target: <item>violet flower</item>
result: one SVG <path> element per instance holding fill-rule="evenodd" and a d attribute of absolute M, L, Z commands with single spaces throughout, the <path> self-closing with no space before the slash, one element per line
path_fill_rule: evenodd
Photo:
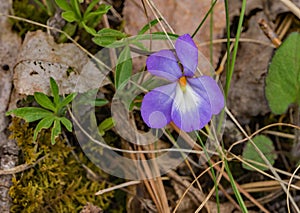
<path fill-rule="evenodd" d="M 155 88 L 144 96 L 141 107 L 141 114 L 144 121 L 150 128 L 162 128 L 169 123 L 173 121 L 177 127 L 187 132 L 201 129 L 211 120 L 212 116 L 219 113 L 224 106 L 224 97 L 219 87 L 213 78 L 207 76 L 193 77 L 196 71 L 198 63 L 198 50 L 190 35 L 186 34 L 181 36 L 176 40 L 175 47 L 176 55 L 170 50 L 162 50 L 150 55 L 147 59 L 146 63 L 148 71 L 153 75 L 163 78 L 171 82 L 169 84 Z"/>

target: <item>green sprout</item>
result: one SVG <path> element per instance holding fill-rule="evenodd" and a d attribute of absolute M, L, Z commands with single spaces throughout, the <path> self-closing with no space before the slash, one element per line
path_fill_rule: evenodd
<path fill-rule="evenodd" d="M 55 140 L 61 133 L 61 124 L 66 127 L 67 130 L 71 132 L 72 130 L 72 122 L 66 117 L 67 105 L 76 97 L 77 93 L 72 93 L 65 97 L 65 98 L 59 95 L 59 89 L 57 84 L 51 76 L 50 83 L 51 91 L 53 95 L 53 102 L 49 97 L 43 93 L 39 92 L 34 92 L 34 98 L 36 101 L 42 108 L 38 107 L 27 107 L 19 108 L 11 110 L 6 113 L 7 116 L 12 114 L 23 119 L 28 123 L 40 120 L 35 129 L 34 134 L 34 140 L 36 140 L 39 132 L 43 129 L 49 129 L 52 125 L 51 136 L 51 142 L 54 146 Z"/>
<path fill-rule="evenodd" d="M 107 13 L 110 10 L 111 6 L 109 5 L 104 4 L 100 4 L 98 8 L 94 9 L 94 7 L 98 4 L 100 0 L 93 0 L 88 6 L 86 10 L 82 13 L 80 9 L 80 3 L 82 3 L 82 1 L 76 0 L 69 0 L 71 1 L 63 0 L 55 0 L 56 4 L 63 10 L 62 15 L 63 18 L 67 21 L 71 23 L 71 22 L 75 22 L 77 23 L 79 27 L 83 27 L 86 31 L 87 32 L 95 36 L 96 32 L 95 28 L 93 27 L 97 26 L 103 15 Z"/>

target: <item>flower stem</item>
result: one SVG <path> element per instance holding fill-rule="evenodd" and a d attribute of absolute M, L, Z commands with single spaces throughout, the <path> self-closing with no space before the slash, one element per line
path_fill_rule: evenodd
<path fill-rule="evenodd" d="M 227 99 L 234 69 L 238 47 L 240 35 L 241 35 L 243 21 L 245 13 L 246 4 L 246 0 L 242 0 L 242 6 L 236 35 L 233 52 L 232 56 L 232 60 L 230 60 L 230 22 L 229 13 L 228 0 L 225 0 L 226 25 L 227 37 L 227 50 L 226 81 L 224 93 L 225 93 L 225 99 Z M 231 185 L 235 195 L 241 208 L 242 212 L 246 213 L 248 212 L 247 208 L 239 191 L 235 183 L 235 181 L 230 170 L 228 162 L 226 158 L 226 157 L 223 158 L 225 165 L 225 169 L 227 173 L 230 180 Z M 222 146 L 224 146 L 223 143 Z"/>
<path fill-rule="evenodd" d="M 194 32 L 191 37 L 193 38 L 197 33 L 204 23 L 206 19 L 207 19 L 209 14 L 212 12 L 213 8 L 215 5 L 217 1 L 218 0 L 214 0 L 214 1 L 211 5 L 210 9 L 209 10 L 206 14 L 204 18 L 203 18 L 201 22 L 198 26 Z"/>
<path fill-rule="evenodd" d="M 213 31 L 214 27 L 213 29 L 214 23 L 214 15 L 213 10 L 214 0 L 211 0 L 211 9 L 212 7 L 210 14 L 210 62 L 213 66 Z"/>
<path fill-rule="evenodd" d="M 230 86 L 235 64 L 237 53 L 240 35 L 241 35 L 242 27 L 245 13 L 246 5 L 246 0 L 243 0 L 242 2 L 242 6 L 240 14 L 240 16 L 238 24 L 234 46 L 231 63 L 229 63 L 230 61 L 230 56 L 229 52 L 230 50 L 228 42 L 229 42 L 230 36 L 230 24 L 228 6 L 228 0 L 225 0 L 226 17 L 227 33 L 227 68 L 226 77 L 225 92 L 225 96 L 227 99 Z"/>
<path fill-rule="evenodd" d="M 200 144 L 202 147 L 206 157 L 209 165 L 210 167 L 211 173 L 213 178 L 215 190 L 216 198 L 216 200 L 218 212 L 220 212 L 220 204 L 219 200 L 218 185 L 217 180 L 214 169 L 213 170 L 213 165 L 211 161 L 210 162 L 210 157 L 202 140 L 200 136 L 196 130 L 195 133 L 197 137 L 198 141 L 199 139 Z"/>

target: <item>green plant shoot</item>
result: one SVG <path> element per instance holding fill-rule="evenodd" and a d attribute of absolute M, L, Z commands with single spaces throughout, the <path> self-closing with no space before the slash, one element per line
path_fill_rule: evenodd
<path fill-rule="evenodd" d="M 40 120 L 36 127 L 34 131 L 34 135 L 33 139 L 36 140 L 39 132 L 43 129 L 49 129 L 52 125 L 51 136 L 51 142 L 54 146 L 55 140 L 61 133 L 61 123 L 68 131 L 72 132 L 72 123 L 69 119 L 65 117 L 66 113 L 67 105 L 76 97 L 77 93 L 72 93 L 64 98 L 59 95 L 59 89 L 57 84 L 51 76 L 50 81 L 51 90 L 53 97 L 53 102 L 49 97 L 43 93 L 37 92 L 34 93 L 34 98 L 36 101 L 42 108 L 36 107 L 27 107 L 19 108 L 11 110 L 6 113 L 7 116 L 12 114 L 23 119 L 27 122 L 32 122 Z"/>
<path fill-rule="evenodd" d="M 96 5 L 101 1 L 99 0 L 94 0 L 88 5 L 87 9 L 83 12 L 81 12 L 80 5 L 83 1 L 75 0 L 69 0 L 71 1 L 63 0 L 55 0 L 56 4 L 63 10 L 62 16 L 66 21 L 71 22 L 75 22 L 77 23 L 79 27 L 83 28 L 89 33 L 93 35 L 97 34 L 95 29 L 94 29 L 99 23 L 99 22 L 104 14 L 105 14 L 110 10 L 111 6 L 104 4 L 100 4 L 96 9 Z"/>

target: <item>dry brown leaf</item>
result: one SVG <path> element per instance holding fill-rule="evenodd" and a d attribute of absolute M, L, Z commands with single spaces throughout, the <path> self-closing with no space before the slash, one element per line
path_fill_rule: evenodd
<path fill-rule="evenodd" d="M 192 34 L 195 30 L 209 9 L 211 5 L 211 0 L 201 1 L 183 1 L 167 0 L 165 1 L 153 0 L 154 3 L 160 11 L 164 17 L 178 35 L 187 33 Z M 126 23 L 125 29 L 127 33 L 134 35 L 145 25 L 149 22 L 144 12 L 141 1 L 137 0 L 132 0 L 130 1 L 125 1 L 124 12 L 123 12 Z M 218 1 L 215 6 L 214 11 L 214 24 L 213 29 L 214 39 L 221 38 L 223 34 L 225 27 L 225 18 L 224 1 Z M 195 41 L 199 43 L 205 42 L 210 40 L 209 17 L 198 33 L 195 37 Z M 214 68 L 219 60 L 221 49 L 221 45 L 214 45 Z M 204 46 L 199 50 L 209 59 L 209 46 Z M 151 10 L 147 6 L 147 11 L 150 18 L 148 19 L 152 20 L 155 18 L 152 14 Z M 155 26 L 161 31 L 159 24 Z"/>
<path fill-rule="evenodd" d="M 181 202 L 177 210 L 177 212 L 187 212 L 185 213 L 191 212 L 191 213 L 195 211 L 197 208 L 198 207 L 194 204 L 198 202 L 194 200 L 196 199 L 190 196 L 185 196 Z M 184 195 L 183 194 L 185 191 L 184 187 L 175 181 L 171 180 L 171 183 L 178 198 L 180 198 Z"/>
<path fill-rule="evenodd" d="M 269 112 L 268 104 L 265 98 L 264 89 L 265 76 L 267 72 L 268 65 L 271 59 L 274 49 L 266 46 L 250 43 L 240 42 L 238 52 L 229 98 L 227 103 L 229 108 L 242 124 L 248 123 L 253 116 L 263 115 Z M 281 13 L 287 12 L 290 10 L 279 0 L 272 1 L 268 0 L 248 0 L 246 7 L 246 18 L 244 31 L 241 36 L 243 38 L 248 38 L 271 43 L 259 27 L 258 23 L 260 19 L 270 20 L 267 22 L 272 26 L 272 21 Z M 236 12 L 240 10 L 241 4 L 230 4 L 230 10 Z M 300 0 L 292 0 L 293 3 L 300 7 Z M 234 13 L 235 17 L 240 13 Z"/>
<path fill-rule="evenodd" d="M 21 94 L 30 95 L 34 94 L 34 92 L 41 92 L 50 95 L 49 77 L 53 77 L 56 81 L 60 88 L 60 94 L 68 94 L 74 92 L 85 92 L 91 89 L 95 89 L 99 87 L 100 79 L 104 79 L 105 75 L 100 72 L 85 53 L 72 43 L 60 44 L 55 44 L 53 37 L 41 31 L 27 33 L 20 52 L 18 56 L 18 61 L 14 71 L 14 85 L 17 93 Z"/>
<path fill-rule="evenodd" d="M 270 17 L 272 21 L 276 19 L 277 15 L 288 12 L 291 12 L 289 8 L 284 4 L 283 4 L 281 0 L 269 0 L 268 2 L 270 6 Z M 291 2 L 295 4 L 296 7 L 300 8 L 300 0 L 291 0 Z"/>
<path fill-rule="evenodd" d="M 264 93 L 264 86 L 265 76 L 267 72 L 267 68 L 273 52 L 273 48 L 263 45 L 244 42 L 241 42 L 239 46 L 235 68 L 232 80 L 231 88 L 227 103 L 228 107 L 239 120 L 243 124 L 248 123 L 251 117 L 259 115 L 263 115 L 269 111 L 267 102 Z M 266 18 L 263 12 L 259 12 L 254 16 L 252 16 L 248 22 L 248 28 L 246 32 L 242 33 L 241 37 L 254 39 L 271 43 L 258 26 L 258 21 L 262 18 Z"/>
<path fill-rule="evenodd" d="M 269 21 L 274 21 L 278 15 L 283 13 L 290 12 L 290 10 L 287 6 L 283 4 L 281 0 L 247 0 L 246 5 L 246 10 L 245 14 L 250 16 L 250 12 L 263 10 L 266 15 L 267 16 Z M 240 10 L 241 6 L 241 3 L 233 3 L 235 4 L 230 4 L 230 8 L 234 8 L 234 11 Z M 295 4 L 295 6 L 299 7 L 300 9 L 300 0 L 291 0 L 291 2 Z M 240 14 L 238 13 L 233 14 L 237 16 Z"/>
<path fill-rule="evenodd" d="M 195 210 L 202 204 L 198 201 L 199 197 L 195 198 L 192 194 L 188 193 L 186 195 L 181 202 L 177 211 L 178 212 L 195 212 Z M 183 179 L 180 183 L 176 181 L 171 180 L 171 183 L 178 197 L 181 198 L 186 189 L 183 185 L 187 185 L 188 186 L 190 185 L 187 181 Z M 227 203 L 220 203 L 219 208 L 220 206 L 220 212 L 224 213 L 228 213 L 232 212 L 235 208 L 233 204 L 229 202 L 225 202 Z M 208 209 L 211 213 L 217 213 L 218 211 L 217 205 L 214 201 L 208 200 L 206 204 L 204 209 Z M 194 192 L 197 191 L 197 194 L 201 196 L 200 200 L 204 200 L 206 195 L 201 192 L 192 186 L 190 189 L 190 193 L 193 189 Z M 194 205 L 197 204 L 198 206 Z"/>

